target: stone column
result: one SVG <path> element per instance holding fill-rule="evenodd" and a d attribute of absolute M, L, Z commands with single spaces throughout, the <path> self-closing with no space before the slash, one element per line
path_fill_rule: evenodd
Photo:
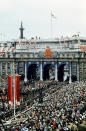
<path fill-rule="evenodd" d="M 71 76 L 72 72 L 71 69 L 72 71 L 72 62 L 70 62 L 70 70 L 69 77 L 69 81 L 70 85 L 72 82 Z"/>
<path fill-rule="evenodd" d="M 6 76 L 8 73 L 8 65 L 7 61 L 5 65 L 6 71 Z"/>
<path fill-rule="evenodd" d="M 13 62 L 11 62 L 10 64 L 11 76 L 13 73 Z"/>
<path fill-rule="evenodd" d="M 40 80 L 43 81 L 43 71 L 42 62 L 40 62 Z"/>
<path fill-rule="evenodd" d="M 77 81 L 79 82 L 80 81 L 79 72 L 79 62 L 77 62 Z"/>
<path fill-rule="evenodd" d="M 23 62 L 23 74 L 25 74 L 25 62 Z"/>
<path fill-rule="evenodd" d="M 18 75 L 19 73 L 19 67 L 20 63 L 18 61 Z"/>
<path fill-rule="evenodd" d="M 84 63 L 82 61 L 82 81 L 84 77 L 83 78 L 84 75 L 84 71 L 83 66 L 84 68 Z"/>
<path fill-rule="evenodd" d="M 2 62 L 0 62 L 0 75 L 2 75 Z"/>
<path fill-rule="evenodd" d="M 27 62 L 25 62 L 25 75 L 24 82 L 27 82 Z"/>
<path fill-rule="evenodd" d="M 58 81 L 58 74 L 57 76 L 58 72 L 58 70 L 57 61 L 55 64 L 55 80 Z"/>

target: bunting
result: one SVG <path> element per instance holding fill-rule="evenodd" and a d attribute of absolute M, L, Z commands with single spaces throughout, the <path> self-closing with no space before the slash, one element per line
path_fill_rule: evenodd
<path fill-rule="evenodd" d="M 11 47 L 9 47 L 6 53 L 8 54 L 9 51 Z"/>
<path fill-rule="evenodd" d="M 61 36 L 61 40 L 65 41 L 64 42 L 64 48 L 66 48 L 65 40 L 63 36 Z"/>
<path fill-rule="evenodd" d="M 30 43 L 31 42 L 26 41 L 25 44 L 27 48 L 29 47 Z"/>
<path fill-rule="evenodd" d="M 36 48 L 36 42 L 34 40 L 33 45 L 33 47 Z"/>
<path fill-rule="evenodd" d="M 51 18 L 57 19 L 56 18 L 56 17 L 51 11 Z"/>
<path fill-rule="evenodd" d="M 5 48 L 3 48 L 1 52 L 1 55 L 4 55 L 5 51 Z"/>
<path fill-rule="evenodd" d="M 22 42 L 23 41 L 19 40 L 19 47 L 21 47 Z"/>
<path fill-rule="evenodd" d="M 30 42 L 26 41 L 25 44 L 27 48 L 30 46 L 34 46 L 32 47 L 36 48 L 36 42 L 34 40 L 33 42 L 29 41 Z"/>
<path fill-rule="evenodd" d="M 56 36 L 56 40 L 59 40 L 58 36 L 57 38 Z"/>
<path fill-rule="evenodd" d="M 14 53 L 15 48 L 13 46 L 11 52 Z"/>
<path fill-rule="evenodd" d="M 86 45 L 79 45 L 78 48 L 84 51 L 86 51 Z"/>

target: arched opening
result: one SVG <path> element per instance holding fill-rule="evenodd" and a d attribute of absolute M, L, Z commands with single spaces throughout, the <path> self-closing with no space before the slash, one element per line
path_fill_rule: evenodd
<path fill-rule="evenodd" d="M 31 64 L 28 68 L 27 72 L 27 76 L 28 80 L 37 80 L 37 68 L 38 70 L 37 64 Z"/>
<path fill-rule="evenodd" d="M 54 66 L 50 64 L 46 64 L 43 69 L 43 80 L 50 80 L 55 79 L 55 75 Z"/>
<path fill-rule="evenodd" d="M 65 81 L 69 81 L 69 72 L 68 74 L 69 70 L 69 69 L 67 65 L 65 64 L 61 64 L 58 69 L 58 80 L 61 82 Z"/>
<path fill-rule="evenodd" d="M 25 76 L 26 75 L 22 74 L 21 73 L 20 78 L 21 81 L 24 80 Z"/>
<path fill-rule="evenodd" d="M 72 82 L 78 81 L 77 80 L 77 76 L 76 75 L 72 75 Z"/>
<path fill-rule="evenodd" d="M 61 64 L 58 69 L 58 81 L 62 82 L 63 81 L 64 73 L 64 68 L 65 64 Z"/>

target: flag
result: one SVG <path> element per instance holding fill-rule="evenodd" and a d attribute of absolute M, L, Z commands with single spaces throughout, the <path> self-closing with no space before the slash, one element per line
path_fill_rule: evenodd
<path fill-rule="evenodd" d="M 11 47 L 9 47 L 6 53 L 8 54 L 9 51 Z"/>
<path fill-rule="evenodd" d="M 63 36 L 61 36 L 61 40 L 64 41 L 64 48 L 66 48 L 65 40 Z"/>
<path fill-rule="evenodd" d="M 9 105 L 10 103 L 12 107 L 13 101 L 13 95 L 12 82 L 13 80 L 12 79 L 13 77 L 12 76 L 8 76 L 8 95 Z"/>
<path fill-rule="evenodd" d="M 15 100 L 17 105 L 21 104 L 20 103 L 20 77 L 21 76 L 17 75 L 15 77 Z M 13 76 L 8 76 L 8 95 L 9 103 L 12 107 L 13 103 Z"/>
<path fill-rule="evenodd" d="M 56 40 L 59 40 L 58 36 L 57 38 L 56 36 Z"/>
<path fill-rule="evenodd" d="M 1 54 L 2 56 L 5 52 L 5 48 L 3 48 L 1 52 Z"/>
<path fill-rule="evenodd" d="M 13 53 L 15 49 L 13 46 L 11 52 Z"/>
<path fill-rule="evenodd" d="M 51 18 L 52 18 L 56 19 L 55 15 L 51 12 Z"/>
<path fill-rule="evenodd" d="M 71 43 L 70 37 L 68 36 L 66 36 L 66 40 L 67 38 L 69 45 L 68 43 L 68 48 Z"/>
<path fill-rule="evenodd" d="M 19 47 L 21 47 L 22 42 L 23 41 L 19 40 Z"/>
<path fill-rule="evenodd" d="M 79 45 L 78 48 L 84 51 L 86 51 L 86 46 L 84 45 Z"/>
<path fill-rule="evenodd" d="M 15 77 L 15 98 L 17 106 L 19 103 L 20 105 L 20 77 L 21 76 L 17 75 Z"/>
<path fill-rule="evenodd" d="M 28 48 L 31 43 L 29 40 L 28 44 Z"/>
<path fill-rule="evenodd" d="M 67 40 L 71 40 L 70 39 L 67 35 L 66 38 Z"/>
<path fill-rule="evenodd" d="M 27 40 L 25 43 L 26 47 L 28 47 L 27 44 Z"/>
<path fill-rule="evenodd" d="M 33 47 L 36 48 L 36 42 L 33 42 Z"/>
<path fill-rule="evenodd" d="M 31 42 L 26 41 L 25 44 L 27 48 L 29 47 L 30 43 Z"/>

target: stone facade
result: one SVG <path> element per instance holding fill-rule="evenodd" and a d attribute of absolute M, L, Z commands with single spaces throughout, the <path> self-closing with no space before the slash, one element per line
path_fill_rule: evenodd
<path fill-rule="evenodd" d="M 14 74 L 13 73 L 13 69 L 14 71 L 15 69 L 15 73 L 22 75 L 23 73 L 25 76 L 25 81 L 29 80 L 28 79 L 27 76 L 30 65 L 35 64 L 37 65 L 37 76 L 39 73 L 40 80 L 43 80 L 43 74 L 44 66 L 49 65 L 53 65 L 55 70 L 55 74 L 54 72 L 55 78 L 53 79 L 58 80 L 58 77 L 60 77 L 60 74 L 58 74 L 60 67 L 61 66 L 63 65 L 63 78 L 64 76 L 64 75 L 68 75 L 69 79 L 70 77 L 70 80 L 73 75 L 76 76 L 78 81 L 86 80 L 86 56 L 85 51 L 84 51 L 78 47 L 81 45 L 85 45 L 86 44 L 86 40 L 85 38 L 77 37 L 73 37 L 69 39 L 65 38 L 64 40 L 50 39 L 30 39 L 28 40 L 24 38 L 24 39 L 13 40 L 8 42 L 9 41 L 4 42 L 0 42 L 0 53 L 1 51 L 0 58 L 0 74 L 1 76 Z M 50 53 L 47 58 L 46 51 L 47 47 L 48 49 L 49 47 Z M 3 50 L 3 48 L 5 48 L 4 52 L 2 52 Z M 14 64 L 14 70 L 13 68 L 13 63 Z M 12 51 L 13 47 L 15 49 Z M 65 80 L 66 78 L 66 77 L 64 78 Z M 60 73 L 62 73 L 61 71 Z M 20 42 L 22 43 L 19 43 Z M 51 66 L 50 67 L 51 69 Z"/>

